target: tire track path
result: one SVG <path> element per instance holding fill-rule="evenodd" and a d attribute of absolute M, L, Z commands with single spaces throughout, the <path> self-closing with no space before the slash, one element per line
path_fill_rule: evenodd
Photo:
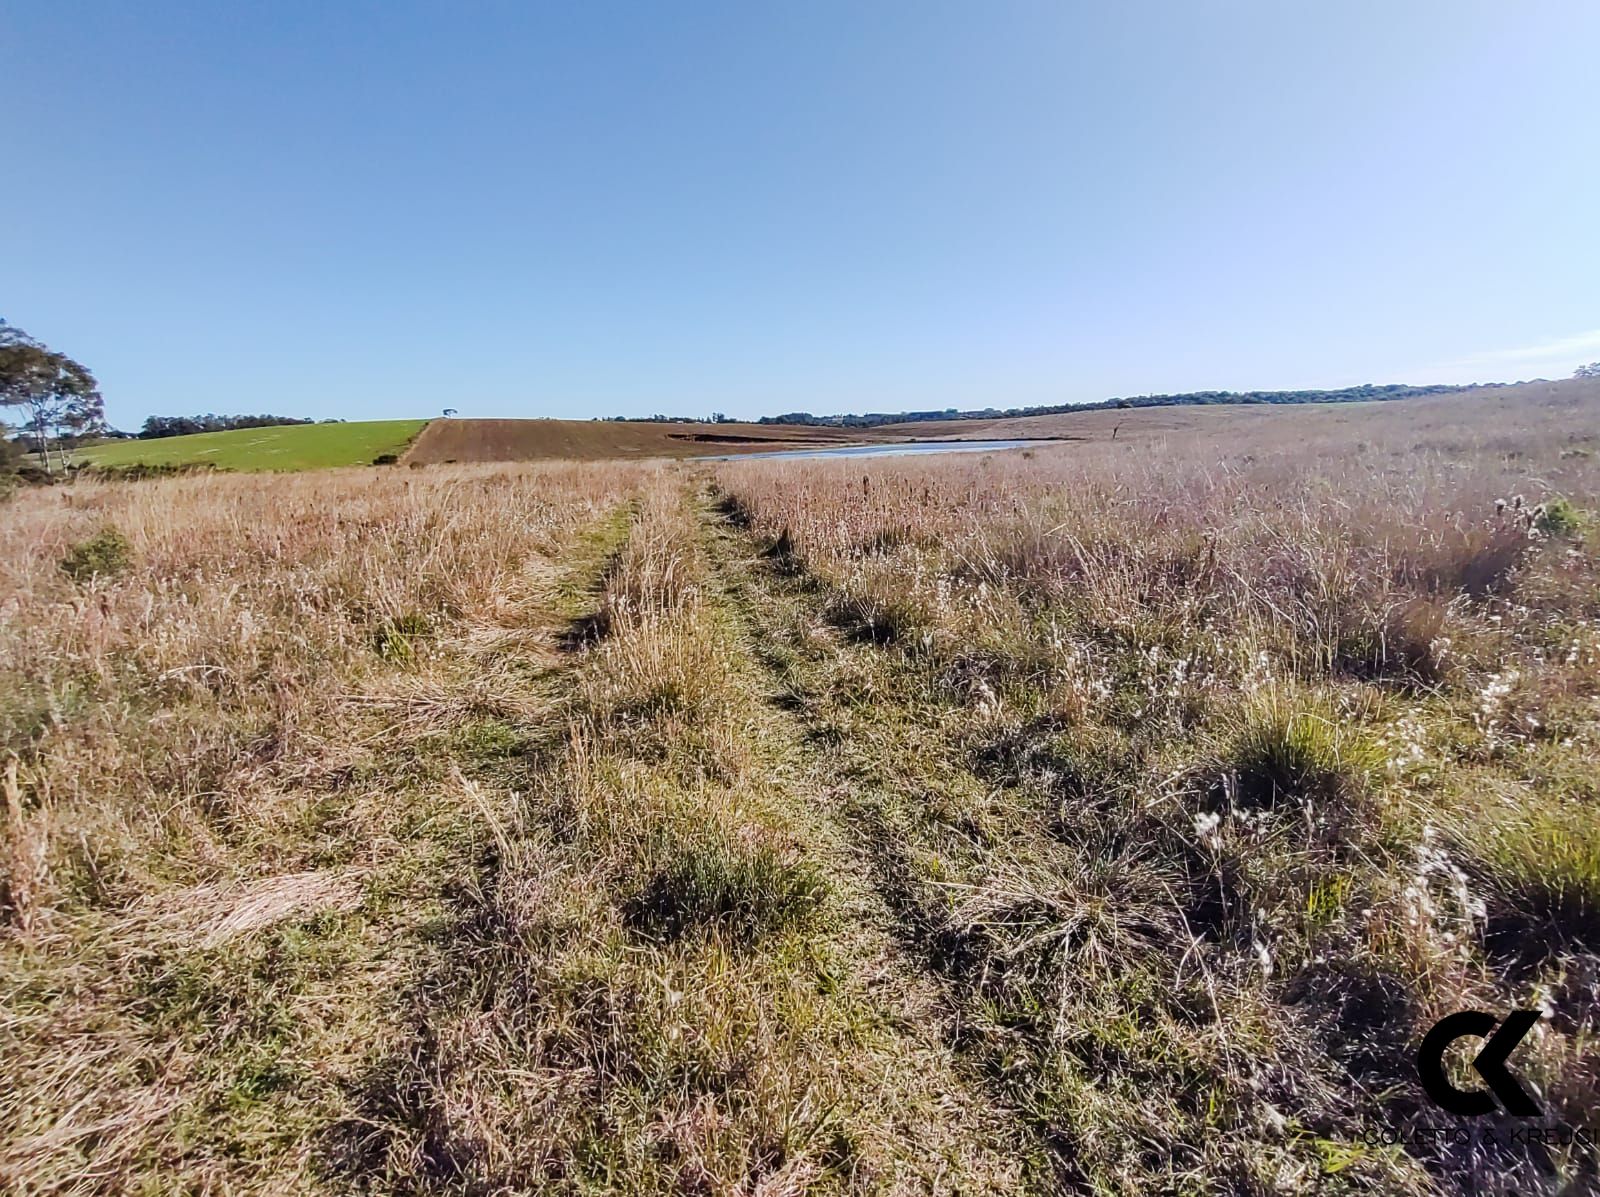
<path fill-rule="evenodd" d="M 705 487 L 696 496 L 715 585 L 759 674 L 754 684 L 765 706 L 761 719 L 763 748 L 791 792 L 814 800 L 796 802 L 795 816 L 814 851 L 841 885 L 864 954 L 876 961 L 879 991 L 944 1063 L 961 1088 L 958 1101 L 988 1110 L 985 1133 L 997 1136 L 1022 1162 L 1028 1191 L 1058 1193 L 1088 1190 L 1071 1163 L 1072 1146 L 1054 1132 L 1054 1119 L 1017 1101 L 1017 1085 L 996 1070 L 1006 1066 L 972 1047 L 970 984 L 961 978 L 973 965 L 948 927 L 944 911 L 930 905 L 911 855 L 918 833 L 902 819 L 907 793 L 922 790 L 929 778 L 906 776 L 904 764 L 875 740 L 865 753 L 845 742 L 828 708 L 843 698 L 821 692 L 805 666 L 806 655 L 859 652 L 822 625 L 803 583 L 767 561 Z M 936 786 L 968 798 L 972 777 L 952 771 L 933 780 Z M 925 755 L 920 766 L 938 770 L 938 762 Z M 863 694 L 877 705 L 891 700 Z"/>

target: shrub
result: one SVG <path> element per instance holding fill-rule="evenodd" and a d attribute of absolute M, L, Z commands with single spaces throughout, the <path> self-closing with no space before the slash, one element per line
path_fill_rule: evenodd
<path fill-rule="evenodd" d="M 1577 509 L 1565 497 L 1556 497 L 1544 503 L 1535 518 L 1534 525 L 1536 529 L 1548 535 L 1557 536 L 1571 535 L 1579 531 L 1582 525 L 1582 519 Z"/>
<path fill-rule="evenodd" d="M 84 467 L 85 472 L 91 476 L 122 481 L 133 481 L 175 477 L 196 474 L 206 474 L 232 472 L 227 468 L 208 462 L 188 463 L 135 463 L 117 466 L 103 466 L 93 465 Z"/>
<path fill-rule="evenodd" d="M 131 545 L 119 530 L 109 524 L 91 538 L 72 547 L 59 563 L 61 570 L 76 582 L 88 581 L 96 577 L 115 577 L 124 572 L 130 564 L 132 554 Z"/>
<path fill-rule="evenodd" d="M 209 414 L 192 416 L 149 416 L 137 436 L 141 439 L 152 439 L 240 429 L 309 424 L 315 422 L 310 419 L 265 415 L 220 416 Z"/>
<path fill-rule="evenodd" d="M 0 502 L 9 497 L 16 490 L 18 483 L 18 469 L 23 463 L 23 455 L 19 445 L 0 434 Z"/>
<path fill-rule="evenodd" d="M 372 461 L 372 465 L 377 466 L 384 466 L 397 464 L 399 460 L 398 454 L 392 453 L 384 453 L 376 456 Z"/>
<path fill-rule="evenodd" d="M 19 465 L 15 471 L 15 477 L 22 483 L 32 486 L 50 486 L 56 484 L 60 479 L 59 475 L 45 469 L 30 460 Z"/>

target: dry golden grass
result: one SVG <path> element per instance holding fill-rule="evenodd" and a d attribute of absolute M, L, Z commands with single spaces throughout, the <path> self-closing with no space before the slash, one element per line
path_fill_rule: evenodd
<path fill-rule="evenodd" d="M 319 752 L 351 684 L 432 637 L 491 620 L 522 572 L 553 554 L 567 536 L 621 496 L 618 471 L 552 467 L 514 474 L 487 469 L 414 477 L 368 472 L 289 480 L 195 478 L 137 485 L 95 484 L 28 492 L 9 506 L 0 544 L 0 590 L 7 614 L 0 664 L 7 682 L 3 729 L 30 801 L 25 821 L 52 844 L 51 860 L 30 906 L 46 924 L 73 889 L 88 884 L 130 900 L 146 887 L 149 856 L 133 850 L 114 872 L 70 857 L 70 844 L 92 828 L 113 827 L 121 840 L 181 845 L 181 859 L 161 852 L 161 883 L 181 872 L 208 879 L 223 872 L 216 820 L 225 814 L 235 835 L 320 764 Z M 75 546 L 109 525 L 127 538 L 133 560 L 118 576 L 67 577 L 59 565 Z"/>
<path fill-rule="evenodd" d="M 513 472 L 480 468 L 418 478 L 382 471 L 285 478 L 198 478 L 27 491 L 6 508 L 0 548 L 0 734 L 7 757 L 6 868 L 0 886 L 0 1048 L 9 1078 L 1 1099 L 0 1189 L 27 1192 L 236 1187 L 270 1159 L 283 1189 L 299 1188 L 313 1171 L 314 1126 L 337 1117 L 350 1073 L 400 1012 L 383 1009 L 412 916 L 394 892 L 415 880 L 419 906 L 436 874 L 409 827 L 433 804 L 387 768 L 382 746 L 498 709 L 484 682 L 506 678 L 479 660 L 470 681 L 450 676 L 482 640 L 516 636 L 555 553 L 626 497 L 635 479 L 623 469 L 551 467 Z M 62 568 L 66 559 L 95 561 L 113 572 Z M 100 551 L 73 556 L 74 547 L 99 539 Z"/>
<path fill-rule="evenodd" d="M 539 752 L 526 802 L 510 804 L 497 833 L 499 849 L 431 984 L 421 1051 L 399 1060 L 391 1086 L 416 1112 L 385 1130 L 376 1171 L 483 1190 L 761 1193 L 926 1191 L 958 1181 L 974 1191 L 1013 1188 L 1018 1170 L 1005 1136 L 962 1085 L 931 1029 L 910 1019 L 911 987 L 846 915 L 851 883 L 807 835 L 799 794 L 783 778 L 761 729 L 753 665 L 720 604 L 699 518 L 680 485 L 662 475 L 644 490 L 626 540 L 612 556 L 582 635 L 569 641 L 574 677 L 560 735 Z"/>
<path fill-rule="evenodd" d="M 1595 978 L 1600 975 L 1600 740 L 1597 399 L 1591 388 L 1557 387 L 1378 406 L 1082 415 L 1085 442 L 982 458 L 716 465 L 713 470 L 618 465 L 472 466 L 92 483 L 22 493 L 0 512 L 0 1057 L 0 1188 L 8 1192 L 1238 1193 L 1584 1191 L 1596 1174 L 1588 1149 L 1426 1140 L 1395 1150 L 1381 1136 L 1451 1126 L 1418 1092 L 1409 1053 L 1435 1016 L 1465 1006 L 1541 1005 L 1550 1016 L 1514 1061 L 1560 1126 L 1584 1121 L 1597 1096 Z"/>
<path fill-rule="evenodd" d="M 1419 1091 L 1410 1054 L 1432 1020 L 1454 1009 L 1541 1005 L 1550 1016 L 1517 1062 L 1560 1126 L 1586 1126 L 1593 1110 L 1600 943 L 1593 918 L 1600 736 L 1600 572 L 1595 563 L 1600 397 L 1593 386 L 1564 385 L 1380 406 L 1227 413 L 1207 436 L 1198 413 L 1187 433 L 942 460 L 731 464 L 718 469 L 729 504 L 846 648 L 810 652 L 805 688 L 818 720 L 875 779 L 879 760 L 909 780 L 867 793 L 855 817 L 896 840 L 881 860 L 955 995 L 992 1024 L 973 1047 L 1003 1093 L 1064 1142 L 1063 1175 L 1097 1191 L 1241 1191 L 1563 1189 L 1594 1183 L 1589 1150 L 1451 1143 L 1425 1133 L 1450 1126 Z M 1416 1138 L 1407 1155 L 1374 1145 L 1397 1129 Z M 1021 1040 L 1032 1062 L 1020 1074 L 1006 1062 Z M 979 797 L 965 788 L 974 775 L 996 788 Z"/>

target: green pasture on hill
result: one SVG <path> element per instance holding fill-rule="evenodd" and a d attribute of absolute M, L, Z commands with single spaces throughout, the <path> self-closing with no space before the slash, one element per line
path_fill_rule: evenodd
<path fill-rule="evenodd" d="M 381 454 L 403 452 L 428 421 L 412 419 L 263 427 L 156 439 L 112 442 L 84 450 L 79 456 L 86 465 L 105 466 L 213 464 L 219 468 L 242 471 L 290 471 L 367 464 Z"/>

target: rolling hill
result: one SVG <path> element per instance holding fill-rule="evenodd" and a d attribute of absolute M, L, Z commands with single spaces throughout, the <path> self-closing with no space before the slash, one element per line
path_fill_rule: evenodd
<path fill-rule="evenodd" d="M 428 422 L 411 419 L 264 427 L 155 439 L 112 442 L 81 451 L 80 459 L 89 466 L 113 468 L 143 465 L 213 465 L 221 469 L 241 471 L 287 471 L 369 464 L 381 454 L 401 454 Z"/>
<path fill-rule="evenodd" d="M 1593 394 L 1600 386 L 1594 379 L 1498 386 L 1401 400 L 1306 404 L 1227 404 L 1154 406 L 1129 409 L 1100 408 L 1027 416 L 906 422 L 863 428 L 805 425 L 533 419 L 474 419 L 398 420 L 283 426 L 104 444 L 81 452 L 85 464 L 105 467 L 205 463 L 237 471 L 284 471 L 371 464 L 379 455 L 394 454 L 405 464 L 705 457 L 866 444 L 1013 439 L 1104 441 L 1174 436 L 1229 428 L 1240 433 L 1262 427 L 1288 428 L 1291 413 L 1304 413 L 1304 427 L 1329 427 L 1366 419 L 1371 412 L 1399 401 L 1446 422 L 1471 398 L 1506 406 L 1538 395 Z"/>

